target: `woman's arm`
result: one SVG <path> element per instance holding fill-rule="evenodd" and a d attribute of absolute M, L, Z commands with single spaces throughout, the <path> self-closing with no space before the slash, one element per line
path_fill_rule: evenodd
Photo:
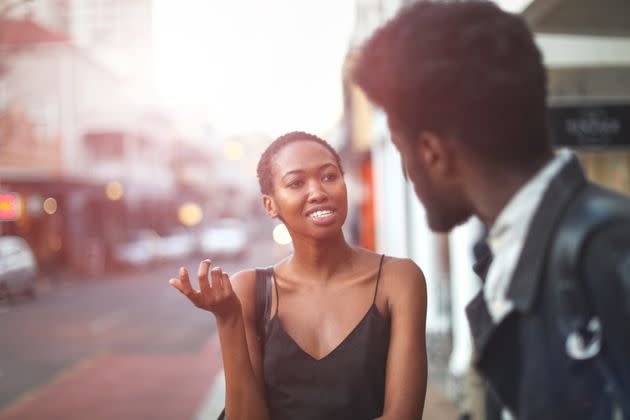
<path fill-rule="evenodd" d="M 383 273 L 391 320 L 391 328 L 390 343 L 387 363 L 384 412 L 381 419 L 416 420 L 422 418 L 427 382 L 427 361 L 425 335 L 426 307 L 426 287 L 424 275 L 417 265 L 409 259 L 401 260 L 397 259 L 384 266 Z"/>
<path fill-rule="evenodd" d="M 229 277 L 218 268 L 213 268 L 210 274 L 211 282 L 207 279 L 211 260 L 205 260 L 200 263 L 198 272 L 199 290 L 195 290 L 190 283 L 187 270 L 182 268 L 178 279 L 171 279 L 169 283 L 188 297 L 195 306 L 211 312 L 215 315 L 221 346 L 226 382 L 226 416 L 229 420 L 252 419 L 269 419 L 268 411 L 264 397 L 260 351 L 260 347 L 256 338 L 254 306 L 255 294 L 255 272 L 251 270 L 238 273 L 234 276 L 235 290 L 233 290 Z"/>

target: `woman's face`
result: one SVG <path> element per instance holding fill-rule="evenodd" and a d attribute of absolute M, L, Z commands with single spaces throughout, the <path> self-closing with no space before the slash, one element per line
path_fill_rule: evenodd
<path fill-rule="evenodd" d="M 320 238 L 325 237 L 340 230 L 347 216 L 347 192 L 345 182 L 341 172 L 332 153 L 323 146 L 313 141 L 297 141 L 284 146 L 273 158 L 271 172 L 274 190 L 270 197 L 274 215 L 281 218 L 290 232 Z"/>

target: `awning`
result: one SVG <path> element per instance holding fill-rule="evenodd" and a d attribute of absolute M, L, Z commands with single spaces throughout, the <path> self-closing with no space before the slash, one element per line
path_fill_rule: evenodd
<path fill-rule="evenodd" d="M 91 182 L 76 178 L 56 176 L 52 177 L 28 176 L 29 177 L 19 176 L 3 176 L 0 180 L 0 191 L 11 192 L 24 192 L 54 195 L 64 195 L 73 192 L 80 192 L 94 198 L 101 198 L 106 199 L 105 194 L 105 185 Z"/>
<path fill-rule="evenodd" d="M 582 35 L 593 36 L 630 37 L 630 2 L 626 0 L 533 0 L 522 13 L 534 32 L 543 33 Z"/>

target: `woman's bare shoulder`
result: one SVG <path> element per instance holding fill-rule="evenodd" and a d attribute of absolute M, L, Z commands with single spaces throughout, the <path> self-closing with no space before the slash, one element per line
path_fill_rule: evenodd
<path fill-rule="evenodd" d="M 411 287 L 419 287 L 424 288 L 425 279 L 422 271 L 418 265 L 410 258 L 400 258 L 378 253 L 362 248 L 355 248 L 360 256 L 363 266 L 372 268 L 377 267 L 377 272 L 380 268 L 381 277 L 387 288 L 404 289 Z M 379 266 L 381 260 L 383 264 Z"/>
<path fill-rule="evenodd" d="M 406 279 L 413 278 L 417 280 L 419 278 L 424 278 L 422 271 L 418 265 L 411 258 L 400 258 L 378 253 L 362 248 L 355 248 L 357 252 L 361 255 L 364 261 L 366 261 L 366 265 L 371 265 L 375 262 L 382 260 L 382 275 L 393 276 L 398 278 L 402 278 L 402 281 L 406 281 Z"/>
<path fill-rule="evenodd" d="M 383 270 L 387 270 L 388 275 L 393 275 L 403 280 L 400 281 L 408 281 L 405 279 L 414 279 L 414 281 L 420 278 L 424 278 L 421 268 L 410 258 L 401 258 L 390 256 L 386 256 L 383 265 Z"/>
<path fill-rule="evenodd" d="M 237 272 L 230 276 L 230 280 L 234 291 L 238 297 L 245 313 L 249 312 L 249 308 L 253 308 L 255 299 L 256 289 L 256 269 L 252 268 L 248 268 Z"/>
<path fill-rule="evenodd" d="M 390 296 L 393 297 L 404 295 L 414 295 L 419 298 L 421 298 L 426 295 L 426 286 L 424 274 L 419 266 L 411 258 L 399 258 L 385 255 L 382 268 L 382 275 L 384 286 Z"/>
<path fill-rule="evenodd" d="M 252 268 L 248 268 L 239 271 L 231 275 L 232 283 L 233 287 L 237 285 L 242 285 L 243 287 L 247 287 L 251 286 L 252 287 L 255 285 L 256 269 Z"/>

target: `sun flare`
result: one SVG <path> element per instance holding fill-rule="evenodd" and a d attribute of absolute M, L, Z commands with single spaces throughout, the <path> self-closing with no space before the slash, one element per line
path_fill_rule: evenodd
<path fill-rule="evenodd" d="M 163 100 L 173 107 L 203 109 L 210 124 L 232 132 L 259 130 L 272 134 L 295 129 L 319 132 L 330 128 L 342 113 L 341 70 L 353 23 L 353 1 L 326 0 L 315 2 L 285 0 L 253 1 L 205 1 L 185 0 L 177 2 L 161 0 L 156 2 L 154 19 L 158 89 Z"/>

